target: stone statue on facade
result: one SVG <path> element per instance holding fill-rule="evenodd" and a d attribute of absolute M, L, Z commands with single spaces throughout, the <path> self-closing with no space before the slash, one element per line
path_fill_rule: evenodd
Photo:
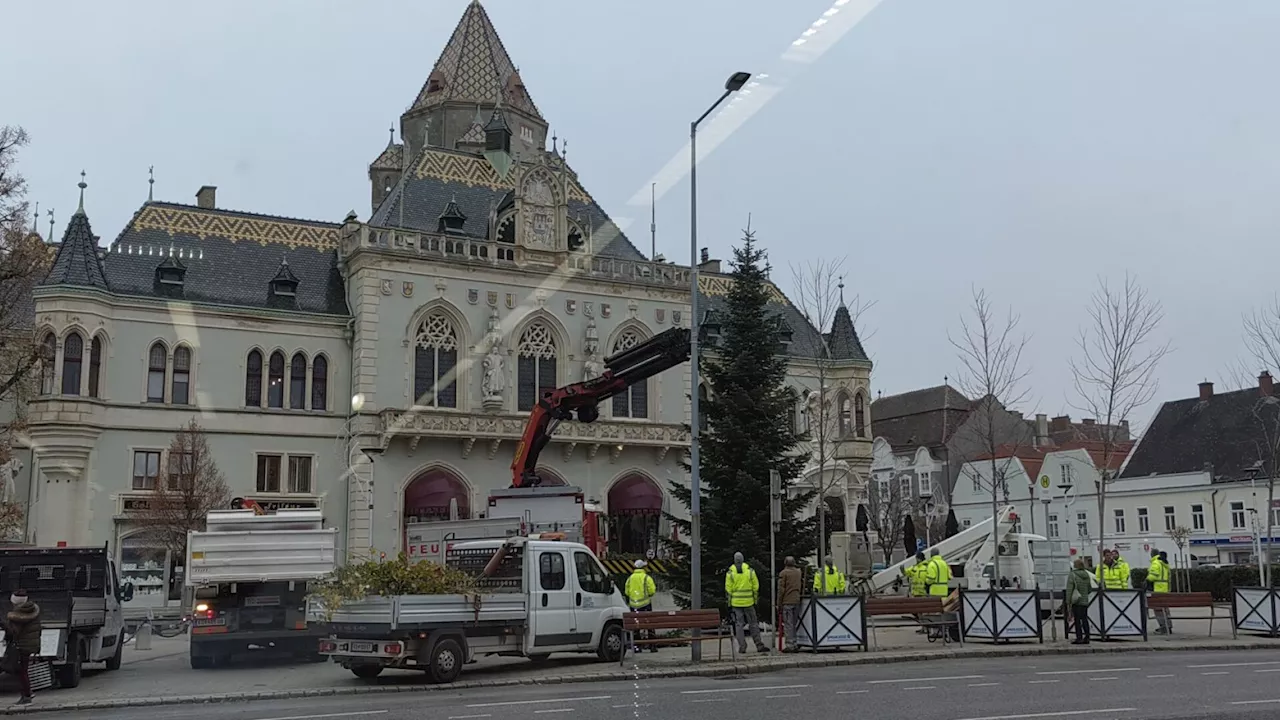
<path fill-rule="evenodd" d="M 16 495 L 16 489 L 17 477 L 23 468 L 23 464 L 19 458 L 13 458 L 7 462 L 0 465 L 0 480 L 3 484 L 3 488 L 0 488 L 0 496 L 5 504 L 14 502 Z"/>
<path fill-rule="evenodd" d="M 584 343 L 584 369 L 583 380 L 588 381 L 601 376 L 605 370 L 604 364 L 600 356 L 598 332 L 593 318 L 588 323 Z"/>
<path fill-rule="evenodd" d="M 485 341 L 486 353 L 482 361 L 483 370 L 482 383 L 482 407 L 489 411 L 500 411 L 504 405 L 503 396 L 505 389 L 505 361 L 502 354 L 501 324 L 497 308 L 491 308 Z"/>

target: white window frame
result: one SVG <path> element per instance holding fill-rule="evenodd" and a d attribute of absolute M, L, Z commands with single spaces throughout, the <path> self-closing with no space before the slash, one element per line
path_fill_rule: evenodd
<path fill-rule="evenodd" d="M 1126 534 L 1126 520 L 1124 508 L 1115 508 L 1113 512 L 1114 520 L 1114 528 L 1116 533 L 1120 535 Z"/>
<path fill-rule="evenodd" d="M 1047 519 L 1048 525 L 1048 534 L 1049 538 L 1059 538 L 1059 516 L 1056 514 L 1049 514 Z"/>
<path fill-rule="evenodd" d="M 1086 512 L 1078 512 L 1076 518 L 1077 538 L 1087 538 L 1090 536 L 1089 531 L 1088 516 Z"/>
<path fill-rule="evenodd" d="M 1176 510 L 1175 506 L 1164 506 L 1163 508 L 1165 521 L 1165 531 L 1173 531 L 1177 526 Z"/>
<path fill-rule="evenodd" d="M 1247 529 L 1248 525 L 1247 521 L 1248 519 L 1244 501 L 1233 501 L 1229 503 L 1229 508 L 1231 527 L 1234 530 L 1242 530 Z"/>
<path fill-rule="evenodd" d="M 1150 533 L 1150 520 L 1149 509 L 1145 507 L 1138 507 L 1136 511 L 1138 522 L 1138 533 Z"/>
<path fill-rule="evenodd" d="M 1192 504 L 1190 507 L 1191 511 L 1192 531 L 1201 532 L 1205 531 L 1205 525 L 1204 504 Z"/>
<path fill-rule="evenodd" d="M 317 486 L 317 456 L 310 453 L 293 453 L 281 451 L 261 451 L 255 453 L 254 470 L 254 496 L 291 496 L 312 497 L 318 495 Z M 279 458 L 279 485 L 277 490 L 265 490 L 259 489 L 258 474 L 259 463 L 263 457 L 274 457 Z M 309 481 L 310 487 L 306 492 L 291 490 L 292 474 L 291 469 L 295 460 L 304 463 L 309 469 Z"/>

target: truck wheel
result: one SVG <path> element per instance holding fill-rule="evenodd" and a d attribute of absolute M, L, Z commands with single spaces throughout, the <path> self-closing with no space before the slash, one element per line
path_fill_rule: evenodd
<path fill-rule="evenodd" d="M 353 666 L 350 668 L 354 675 L 362 679 L 371 680 L 379 676 L 383 670 L 383 667 L 379 665 L 371 665 L 364 664 Z"/>
<path fill-rule="evenodd" d="M 436 643 L 431 652 L 431 659 L 428 670 L 429 675 L 434 683 L 451 683 L 458 677 L 466 660 L 461 647 L 457 641 L 451 638 L 445 638 Z"/>
<path fill-rule="evenodd" d="M 82 676 L 80 639 L 78 635 L 72 634 L 67 641 L 65 664 L 58 668 L 57 674 L 59 686 L 63 688 L 74 688 L 79 686 Z"/>
<path fill-rule="evenodd" d="M 623 638 L 621 626 L 615 623 L 606 626 L 600 641 L 597 653 L 601 660 L 607 662 L 618 662 L 622 659 L 623 645 Z"/>
<path fill-rule="evenodd" d="M 121 667 L 122 661 L 122 656 L 124 640 L 124 634 L 122 630 L 117 637 L 115 651 L 112 657 L 107 659 L 105 665 L 105 669 L 109 671 L 117 670 Z"/>

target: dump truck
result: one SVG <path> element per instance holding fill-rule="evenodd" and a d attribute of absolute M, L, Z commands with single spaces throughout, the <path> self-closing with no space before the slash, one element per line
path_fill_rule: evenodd
<path fill-rule="evenodd" d="M 309 585 L 335 570 L 337 529 L 324 527 L 320 510 L 283 509 L 271 514 L 261 514 L 251 509 L 210 511 L 206 519 L 206 530 L 188 533 L 185 581 L 193 604 L 190 647 L 190 667 L 200 669 L 224 664 L 233 654 L 253 650 L 284 652 L 303 659 L 321 661 L 326 658 L 318 653 L 320 632 L 307 626 L 306 608 Z"/>

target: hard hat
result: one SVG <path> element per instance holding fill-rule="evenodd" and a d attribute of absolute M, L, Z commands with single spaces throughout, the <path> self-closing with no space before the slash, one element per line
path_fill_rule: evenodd
<path fill-rule="evenodd" d="M 645 560 L 641 559 L 634 560 L 634 567 L 638 569 L 646 567 L 647 564 Z"/>

